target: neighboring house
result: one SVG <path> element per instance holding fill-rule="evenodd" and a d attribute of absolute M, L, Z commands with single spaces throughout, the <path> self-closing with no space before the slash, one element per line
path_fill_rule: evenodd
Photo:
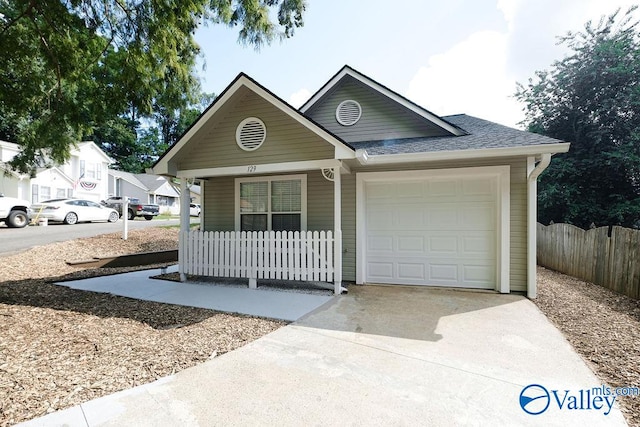
<path fill-rule="evenodd" d="M 201 205 L 201 186 L 196 184 L 194 184 L 188 187 L 190 194 L 190 199 L 191 203 L 195 203 L 196 204 Z"/>
<path fill-rule="evenodd" d="M 50 199 L 72 197 L 86 199 L 98 202 L 107 197 L 107 173 L 109 165 L 113 162 L 96 144 L 90 141 L 78 143 L 78 145 L 70 151 L 71 158 L 67 163 L 53 167 L 36 169 L 35 176 L 31 177 L 10 172 L 8 167 L 4 166 L 4 173 L 0 175 L 0 192 L 8 196 L 23 198 L 35 203 Z M 0 141 L 0 161 L 7 163 L 20 152 L 20 146 L 16 144 Z"/>
<path fill-rule="evenodd" d="M 180 204 L 180 194 L 170 180 L 163 176 L 147 174 L 136 174 L 114 170 L 109 170 L 109 194 L 115 196 L 120 196 L 133 197 L 138 199 L 143 203 L 159 204 L 161 213 L 168 212 L 175 215 L 179 214 Z"/>
<path fill-rule="evenodd" d="M 505 293 L 517 291 L 536 297 L 535 271 L 536 179 L 549 163 L 552 154 L 569 150 L 567 143 L 462 114 L 440 117 L 346 65 L 302 106 L 298 111 L 245 74 L 240 74 L 187 131 L 154 165 L 154 173 L 202 181 L 202 231 L 187 231 L 188 219 L 182 216 L 180 271 L 182 280 L 189 274 L 249 277 L 251 287 L 258 278 L 332 280 L 338 293 L 342 282 L 442 286 L 493 290 Z M 296 233 L 253 233 L 253 231 L 326 231 L 322 234 Z M 215 235 L 206 231 L 230 232 Z"/>

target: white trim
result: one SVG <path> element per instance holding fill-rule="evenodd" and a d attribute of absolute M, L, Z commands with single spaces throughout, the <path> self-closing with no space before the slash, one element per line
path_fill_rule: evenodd
<path fill-rule="evenodd" d="M 537 293 L 536 273 L 537 253 L 536 243 L 537 203 L 537 180 L 527 179 L 527 296 L 530 298 L 535 298 Z M 535 168 L 535 157 L 527 157 L 527 177 L 530 177 Z"/>
<path fill-rule="evenodd" d="M 401 96 L 395 92 L 383 86 L 366 76 L 358 72 L 347 66 L 346 66 L 337 74 L 300 108 L 300 111 L 304 113 L 333 88 L 346 76 L 350 76 L 365 85 L 373 89 L 438 126 L 455 135 L 464 135 L 465 132 L 454 126 L 427 110 Z"/>
<path fill-rule="evenodd" d="M 424 178 L 486 176 L 495 177 L 497 185 L 497 201 L 496 218 L 497 222 L 496 275 L 497 282 L 495 290 L 502 293 L 510 293 L 510 165 L 497 166 L 444 169 L 403 171 L 377 172 L 364 172 L 356 174 L 356 283 L 361 284 L 366 283 L 366 210 L 365 183 L 379 181 L 401 181 L 409 179 Z"/>
<path fill-rule="evenodd" d="M 268 194 L 269 210 L 266 212 L 268 220 L 268 231 L 271 231 L 271 216 L 273 213 L 270 206 L 271 202 L 270 198 L 271 194 L 271 187 L 270 183 L 273 181 L 282 181 L 301 180 L 301 231 L 307 231 L 307 174 L 296 174 L 294 175 L 274 175 L 236 178 L 234 184 L 234 198 L 235 202 L 234 215 L 234 225 L 235 231 L 240 231 L 240 184 L 247 182 L 261 182 L 265 181 L 269 183 L 268 188 Z"/>
<path fill-rule="evenodd" d="M 338 296 L 342 290 L 341 281 L 342 283 L 342 255 L 343 251 L 342 246 L 342 202 L 341 204 L 342 193 L 341 176 L 340 171 L 335 171 L 333 183 L 334 183 L 334 293 Z"/>
<path fill-rule="evenodd" d="M 334 157 L 337 159 L 344 159 L 355 158 L 355 152 L 343 142 L 314 123 L 306 119 L 289 105 L 285 103 L 261 87 L 245 75 L 240 75 L 208 109 L 203 114 L 198 120 L 180 139 L 174 146 L 169 149 L 153 168 L 154 174 L 164 175 L 169 173 L 169 163 L 172 159 L 202 127 L 206 123 L 233 97 L 237 91 L 244 87 L 252 91 L 320 137 L 335 147 Z"/>
<path fill-rule="evenodd" d="M 198 178 L 228 176 L 247 175 L 259 175 L 274 173 L 298 172 L 302 171 L 327 168 L 339 168 L 344 169 L 348 174 L 348 169 L 340 160 L 328 159 L 326 160 L 318 160 L 294 162 L 248 165 L 198 169 L 185 170 L 181 170 L 177 172 L 176 176 L 180 178 Z"/>
<path fill-rule="evenodd" d="M 549 166 L 551 159 L 551 153 L 544 153 L 536 166 L 535 157 L 528 157 L 527 160 L 527 297 L 531 299 L 535 299 L 537 295 L 537 220 L 537 177 Z"/>
<path fill-rule="evenodd" d="M 378 165 L 387 164 L 410 163 L 432 161 L 470 159 L 497 157 L 528 156 L 534 155 L 538 156 L 547 153 L 554 154 L 568 152 L 570 143 L 558 143 L 556 144 L 547 144 L 513 147 L 458 150 L 412 153 L 394 154 L 372 155 L 368 153 L 363 149 L 356 150 L 356 157 L 361 165 Z"/>

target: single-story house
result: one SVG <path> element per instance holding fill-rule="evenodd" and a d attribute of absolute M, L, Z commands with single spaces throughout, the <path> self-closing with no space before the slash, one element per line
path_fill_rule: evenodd
<path fill-rule="evenodd" d="M 113 196 L 124 196 L 138 199 L 143 203 L 158 204 L 160 208 L 160 213 L 169 213 L 176 216 L 179 213 L 180 205 L 180 194 L 178 190 L 171 181 L 164 176 L 149 174 L 134 174 L 129 172 L 114 170 L 109 170 L 109 194 Z"/>
<path fill-rule="evenodd" d="M 201 182 L 202 211 L 201 230 L 188 231 L 188 209 L 182 209 L 179 269 L 183 281 L 188 274 L 249 278 L 250 287 L 263 278 L 286 280 L 316 280 L 333 282 L 339 294 L 342 280 L 365 284 L 425 285 L 495 290 L 502 293 L 525 292 L 532 298 L 536 296 L 536 179 L 549 163 L 553 154 L 569 151 L 568 143 L 462 114 L 440 117 L 352 68 L 345 65 L 298 110 L 242 72 L 153 167 L 154 173 L 181 178 L 184 195 L 188 179 Z"/>

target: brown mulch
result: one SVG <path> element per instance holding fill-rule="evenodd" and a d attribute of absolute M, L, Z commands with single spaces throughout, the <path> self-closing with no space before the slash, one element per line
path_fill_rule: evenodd
<path fill-rule="evenodd" d="M 19 254 L 0 258 L 0 426 L 8 426 L 118 391 L 153 381 L 239 347 L 282 326 L 284 322 L 246 316 L 221 313 L 210 310 L 163 304 L 76 290 L 52 284 L 52 282 L 130 271 L 135 268 L 84 269 L 67 265 L 64 261 L 177 248 L 177 229 L 152 228 L 144 230 L 130 231 L 128 241 L 123 241 L 118 233 L 36 247 Z"/>
<path fill-rule="evenodd" d="M 538 298 L 534 301 L 541 310 L 565 336 L 575 349 L 587 362 L 597 375 L 611 387 L 640 387 L 640 301 L 618 294 L 603 287 L 569 276 L 539 267 L 538 272 Z M 617 400 L 629 425 L 640 426 L 640 396 L 618 396 Z"/>

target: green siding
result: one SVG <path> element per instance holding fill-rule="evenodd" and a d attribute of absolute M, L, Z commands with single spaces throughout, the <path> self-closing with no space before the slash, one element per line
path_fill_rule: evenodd
<path fill-rule="evenodd" d="M 230 103 L 230 107 L 217 113 L 225 116 L 222 118 L 210 119 L 198 132 L 176 157 L 176 165 L 179 170 L 199 169 L 221 167 L 326 159 L 333 159 L 335 150 L 332 145 L 274 106 L 253 92 L 246 90 L 234 95 L 242 98 Z M 235 137 L 236 129 L 240 122 L 249 117 L 258 117 L 265 123 L 267 136 L 262 146 L 254 151 L 244 151 L 237 145 Z"/>
<path fill-rule="evenodd" d="M 339 84 L 333 91 L 326 95 L 310 109 L 305 113 L 310 117 L 331 132 L 342 138 L 347 142 L 394 139 L 431 136 L 448 135 L 445 131 L 429 122 L 422 117 L 376 91 L 349 77 Z M 335 115 L 336 109 L 341 102 L 348 99 L 356 100 L 361 106 L 362 112 L 360 120 L 352 126 L 343 126 L 338 123 Z"/>
<path fill-rule="evenodd" d="M 209 231 L 234 231 L 235 227 L 235 177 L 225 177 L 223 178 L 214 178 L 207 180 L 204 195 L 204 230 Z M 334 184 L 324 178 L 319 170 L 307 172 L 307 231 L 333 230 L 334 206 L 333 188 Z"/>
<path fill-rule="evenodd" d="M 527 269 L 527 231 L 526 227 L 527 211 L 526 158 L 512 158 L 500 161 L 482 160 L 459 162 L 437 162 L 426 165 L 397 165 L 393 168 L 385 167 L 375 167 L 352 169 L 352 174 L 342 175 L 342 222 L 343 244 L 343 280 L 348 281 L 355 281 L 356 275 L 356 173 L 361 172 L 374 172 L 405 170 L 418 170 L 507 165 L 511 166 L 511 223 L 510 242 L 511 250 L 510 279 L 512 291 L 526 291 Z M 205 230 L 212 231 L 233 231 L 235 222 L 235 212 L 234 177 L 227 177 L 207 180 L 204 194 Z M 319 171 L 308 171 L 307 176 L 307 230 L 333 230 L 333 183 L 324 179 Z"/>
<path fill-rule="evenodd" d="M 234 190 L 235 186 L 233 177 L 222 177 L 220 178 L 211 178 L 206 181 L 203 200 L 203 216 L 201 220 L 204 221 L 204 231 L 235 231 L 235 220 L 234 216 L 235 208 L 235 199 Z"/>
<path fill-rule="evenodd" d="M 469 167 L 510 165 L 511 206 L 510 225 L 510 279 L 511 291 L 526 291 L 527 275 L 527 193 L 526 170 L 526 157 L 497 160 L 489 160 L 435 162 L 424 165 L 394 165 L 394 167 L 375 167 L 352 169 L 352 177 L 359 172 L 376 172 L 406 170 L 419 170 L 442 169 Z M 343 276 L 345 281 L 355 281 L 355 249 L 351 251 L 346 245 L 352 242 L 355 248 L 355 178 L 351 180 L 343 178 L 343 234 L 344 246 L 347 252 L 343 254 Z M 353 200 L 352 205 L 345 203 L 345 197 Z M 353 216 L 353 221 L 347 219 Z"/>

